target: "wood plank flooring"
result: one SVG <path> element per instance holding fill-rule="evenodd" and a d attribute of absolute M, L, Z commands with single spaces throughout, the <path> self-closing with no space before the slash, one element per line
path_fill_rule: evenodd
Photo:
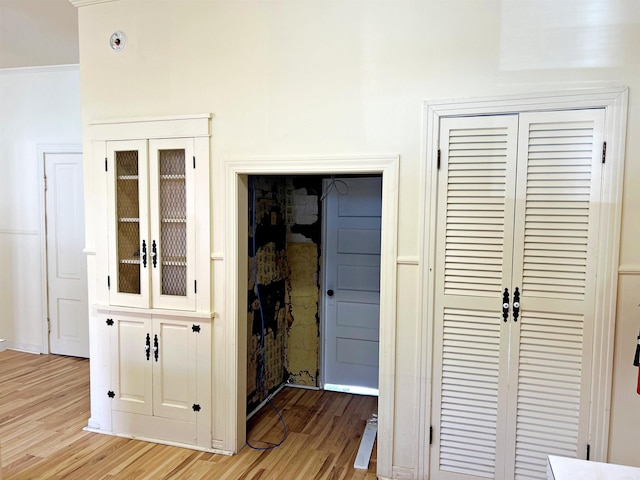
<path fill-rule="evenodd" d="M 0 424 L 1 480 L 51 479 L 81 480 L 96 479 L 205 479 L 228 480 L 272 479 L 375 480 L 376 452 L 375 445 L 368 471 L 354 469 L 353 464 L 366 421 L 377 409 L 377 399 L 338 393 L 287 388 L 276 396 L 275 403 L 284 416 L 288 432 L 287 440 L 278 448 L 268 451 L 258 451 L 245 447 L 237 456 L 218 455 L 82 431 L 89 417 L 89 360 L 51 355 L 35 355 L 7 350 L 0 353 Z M 280 441 L 282 428 L 276 415 L 270 408 L 265 408 L 251 419 L 247 427 L 249 440 L 257 447 Z"/>

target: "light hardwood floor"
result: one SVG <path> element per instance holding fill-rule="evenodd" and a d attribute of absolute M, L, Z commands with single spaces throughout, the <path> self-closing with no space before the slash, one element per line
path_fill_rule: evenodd
<path fill-rule="evenodd" d="M 377 409 L 377 399 L 338 393 L 287 388 L 276 397 L 275 403 L 283 413 L 289 434 L 283 445 L 273 450 L 261 452 L 246 447 L 236 456 L 217 455 L 82 431 L 89 416 L 89 365 L 87 360 L 53 355 L 32 355 L 8 350 L 0 353 L 0 441 L 2 480 L 51 479 L 81 480 L 96 479 L 213 479 L 217 480 L 256 479 L 353 479 L 372 480 L 376 478 L 376 452 L 375 447 L 368 471 L 354 470 L 353 464 L 366 421 Z M 277 416 L 267 407 L 250 420 L 248 437 L 258 446 L 279 442 L 282 432 Z"/>

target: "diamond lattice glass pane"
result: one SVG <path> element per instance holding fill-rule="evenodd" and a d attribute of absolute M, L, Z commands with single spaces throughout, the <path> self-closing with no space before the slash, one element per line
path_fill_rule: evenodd
<path fill-rule="evenodd" d="M 161 293 L 165 295 L 186 296 L 187 245 L 186 232 L 186 187 L 185 164 L 185 149 L 159 150 L 160 188 L 160 226 L 161 246 L 160 250 L 161 276 L 162 280 Z"/>
<path fill-rule="evenodd" d="M 117 233 L 118 279 L 118 292 L 139 294 L 141 277 L 140 270 L 140 254 L 139 250 L 140 236 L 138 173 L 138 151 L 119 151 L 115 153 L 116 175 Z"/>

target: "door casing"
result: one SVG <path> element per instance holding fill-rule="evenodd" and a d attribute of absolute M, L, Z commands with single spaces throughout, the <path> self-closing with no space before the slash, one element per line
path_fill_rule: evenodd
<path fill-rule="evenodd" d="M 434 319 L 433 304 L 435 289 L 434 271 L 436 236 L 435 222 L 437 217 L 437 165 L 440 118 L 473 115 L 495 115 L 539 111 L 597 108 L 605 108 L 606 167 L 602 179 L 602 197 L 598 246 L 603 255 L 598 258 L 596 318 L 603 319 L 594 326 L 590 426 L 592 461 L 607 461 L 609 425 L 609 412 L 611 400 L 615 317 L 616 308 L 622 203 L 622 192 L 628 99 L 628 87 L 583 90 L 446 101 L 424 102 L 423 117 L 425 145 L 423 168 L 421 179 L 421 218 L 423 223 L 419 264 L 421 269 L 419 291 L 424 292 L 419 317 L 425 320 L 419 323 L 416 333 L 420 339 L 420 403 L 418 457 L 418 478 L 428 478 L 430 461 L 429 445 L 432 389 L 429 380 L 433 365 L 433 331 Z"/>
<path fill-rule="evenodd" d="M 213 252 L 214 271 L 217 261 L 224 261 L 223 282 L 214 283 L 214 290 L 225 285 L 224 292 L 213 291 L 216 297 L 223 299 L 226 329 L 222 355 L 226 362 L 225 377 L 228 388 L 224 399 L 217 399 L 224 412 L 225 450 L 236 452 L 244 445 L 246 437 L 246 321 L 242 321 L 240 313 L 246 304 L 247 267 L 246 262 L 248 221 L 247 217 L 248 175 L 280 175 L 381 174 L 383 185 L 380 309 L 380 317 L 385 320 L 380 324 L 380 365 L 378 442 L 378 475 L 391 477 L 393 448 L 393 418 L 395 395 L 396 296 L 397 229 L 399 155 L 364 156 L 295 157 L 260 157 L 229 159 L 225 163 L 224 179 L 225 209 L 219 213 L 225 218 L 224 253 Z"/>

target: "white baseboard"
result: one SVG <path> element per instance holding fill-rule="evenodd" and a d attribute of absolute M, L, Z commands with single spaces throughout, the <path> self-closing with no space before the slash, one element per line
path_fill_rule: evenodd
<path fill-rule="evenodd" d="M 7 349 L 6 340 L 4 339 L 0 339 L 0 352 L 1 352 Z"/>

